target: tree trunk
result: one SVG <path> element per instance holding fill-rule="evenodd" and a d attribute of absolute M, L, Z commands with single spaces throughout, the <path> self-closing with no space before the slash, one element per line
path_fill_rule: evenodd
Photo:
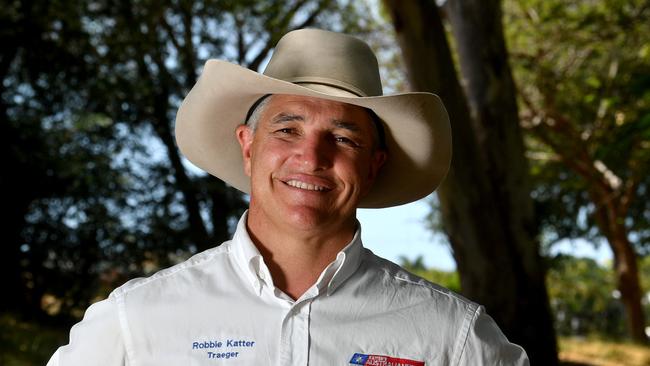
<path fill-rule="evenodd" d="M 184 201 L 186 210 L 188 214 L 188 220 L 190 228 L 190 235 L 199 252 L 213 247 L 216 244 L 211 242 L 201 214 L 201 209 L 194 183 L 187 175 L 173 137 L 169 121 L 166 117 L 168 108 L 165 97 L 165 102 L 156 103 L 156 120 L 153 124 L 154 130 L 165 146 L 167 151 L 167 155 L 171 163 L 173 175 L 177 182 L 177 186 L 181 191 Z M 227 217 L 220 218 L 225 222 Z"/>
<path fill-rule="evenodd" d="M 426 0 L 404 2 L 384 0 L 390 12 L 414 90 L 434 92 L 441 96 L 450 115 L 453 134 L 453 157 L 450 173 L 438 191 L 444 225 L 453 249 L 461 279 L 462 292 L 468 297 L 484 305 L 511 341 L 520 344 L 526 349 L 532 364 L 557 365 L 557 350 L 544 279 L 544 272 L 539 254 L 528 183 L 528 174 L 517 116 L 513 83 L 508 67 L 499 19 L 486 19 L 500 15 L 497 10 L 470 17 L 474 24 L 464 24 L 466 36 L 458 37 L 458 47 L 463 49 L 460 57 L 477 57 L 477 61 L 463 61 L 463 73 L 469 67 L 467 83 L 474 89 L 469 94 L 473 118 L 458 80 L 439 14 L 435 2 Z M 470 34 L 475 37 L 473 43 L 466 43 Z"/>
<path fill-rule="evenodd" d="M 16 149 L 23 141 L 18 129 L 12 125 L 3 96 L 7 93 L 4 80 L 10 75 L 10 67 L 14 63 L 19 50 L 19 45 L 32 43 L 30 37 L 38 37 L 36 27 L 30 24 L 32 10 L 30 4 L 21 3 L 20 12 L 25 15 L 15 26 L 19 36 L 3 34 L 0 39 L 3 45 L 3 50 L 0 59 L 0 152 L 5 159 L 4 172 L 0 177 L 0 189 L 2 193 L 3 211 L 3 238 L 0 247 L 2 254 L 0 261 L 0 277 L 4 281 L 3 291 L 5 295 L 0 305 L 0 311 L 14 311 L 26 309 L 26 293 L 23 281 L 21 261 L 23 255 L 20 249 L 22 242 L 21 233 L 25 225 L 25 216 L 32 201 L 36 196 L 32 188 L 35 183 L 32 179 L 34 176 L 33 167 L 25 165 L 21 152 Z"/>
<path fill-rule="evenodd" d="M 596 213 L 597 223 L 601 231 L 606 237 L 614 255 L 614 269 L 617 281 L 617 285 L 625 310 L 628 332 L 633 341 L 640 343 L 647 343 L 648 339 L 645 333 L 645 318 L 642 306 L 642 294 L 637 263 L 637 257 L 632 246 L 629 241 L 623 219 L 626 215 L 618 210 L 615 201 L 611 196 L 593 200 L 598 203 Z M 596 197 L 597 193 L 592 192 L 591 197 Z"/>
<path fill-rule="evenodd" d="M 640 343 L 647 343 L 647 338 L 645 331 L 645 319 L 641 302 L 641 291 L 636 256 L 627 238 L 624 227 L 616 237 L 609 239 L 610 245 L 617 248 L 614 252 L 615 256 L 614 265 L 617 278 L 617 284 L 626 312 L 626 317 L 629 333 L 633 340 Z"/>

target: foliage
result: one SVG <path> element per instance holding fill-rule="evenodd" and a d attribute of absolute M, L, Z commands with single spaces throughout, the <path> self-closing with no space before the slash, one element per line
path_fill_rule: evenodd
<path fill-rule="evenodd" d="M 594 201 L 589 191 L 602 184 L 610 186 L 621 198 L 630 197 L 629 209 L 623 218 L 630 239 L 643 254 L 650 244 L 650 207 L 644 198 L 650 186 L 650 176 L 645 173 L 650 166 L 650 8 L 645 0 L 596 0 L 573 2 L 558 0 L 505 0 L 504 5 L 505 23 L 513 64 L 522 102 L 523 125 L 530 131 L 528 142 L 533 172 L 536 182 L 533 195 L 538 204 L 538 215 L 545 230 L 548 243 L 568 237 L 586 237 L 595 242 L 601 241 L 604 234 L 597 226 Z"/>
<path fill-rule="evenodd" d="M 551 306 L 555 315 L 555 328 L 557 333 L 561 335 L 585 335 L 595 333 L 606 334 L 611 337 L 619 338 L 624 334 L 623 313 L 622 305 L 617 299 L 616 287 L 610 270 L 602 267 L 593 259 L 585 258 L 576 258 L 568 256 L 559 255 L 551 259 L 551 267 L 547 276 L 547 285 Z"/>
<path fill-rule="evenodd" d="M 552 309 L 555 315 L 555 327 L 558 334 L 568 336 L 597 336 L 612 339 L 625 339 L 625 331 L 623 307 L 620 296 L 615 284 L 611 264 L 603 265 L 590 258 L 579 258 L 561 254 L 548 259 L 549 267 L 547 275 L 547 285 Z M 639 265 L 644 296 L 643 303 L 645 310 L 646 318 L 650 312 L 650 255 L 640 259 Z M 646 322 L 650 321 L 647 317 Z"/>

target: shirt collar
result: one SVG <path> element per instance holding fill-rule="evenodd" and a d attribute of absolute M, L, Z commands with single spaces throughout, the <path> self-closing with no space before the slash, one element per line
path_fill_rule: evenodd
<path fill-rule="evenodd" d="M 269 286 L 273 286 L 272 279 L 269 271 L 264 262 L 262 255 L 252 241 L 247 230 L 246 224 L 248 211 L 246 211 L 241 217 L 238 223 L 232 242 L 233 248 L 232 248 L 235 260 L 240 266 L 243 271 L 244 275 L 249 281 L 259 296 L 261 293 L 263 284 Z"/>
<path fill-rule="evenodd" d="M 356 271 L 359 266 L 361 259 L 361 254 L 363 247 L 361 239 L 361 232 L 360 223 L 357 222 L 357 229 L 352 239 L 337 255 L 336 259 L 326 267 L 317 281 L 316 284 L 320 291 L 327 289 L 327 295 L 331 295 L 340 285 Z"/>
<path fill-rule="evenodd" d="M 246 226 L 248 210 L 246 211 L 239 220 L 232 242 L 232 249 L 235 260 L 258 295 L 262 294 L 263 285 L 274 289 L 272 277 L 261 254 L 251 239 Z M 314 285 L 306 293 L 313 292 L 314 296 L 325 291 L 330 296 L 344 281 L 354 273 L 359 266 L 361 260 L 362 246 L 360 225 L 357 221 L 357 229 L 351 241 L 337 254 L 336 259 L 325 268 Z"/>

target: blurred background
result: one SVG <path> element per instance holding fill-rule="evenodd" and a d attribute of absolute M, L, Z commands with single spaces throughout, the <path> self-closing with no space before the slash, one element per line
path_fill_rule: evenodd
<path fill-rule="evenodd" d="M 391 209 L 360 213 L 366 245 L 381 255 L 383 250 L 411 271 L 484 304 L 511 341 L 524 345 L 534 365 L 650 365 L 650 257 L 650 207 L 648 203 L 650 156 L 650 2 L 646 0 L 363 0 L 266 0 L 142 0 L 88 1 L 68 0 L 5 0 L 0 7 L 0 146 L 5 167 L 0 174 L 3 234 L 0 258 L 4 292 L 0 310 L 0 365 L 43 365 L 58 346 L 66 344 L 70 326 L 81 319 L 86 308 L 129 279 L 150 274 L 228 239 L 248 198 L 192 166 L 177 152 L 172 131 L 176 110 L 209 58 L 221 58 L 261 72 L 280 37 L 290 30 L 309 26 L 350 33 L 367 41 L 378 55 L 386 94 L 414 90 L 440 94 L 451 116 L 454 148 L 451 172 L 438 193 L 402 210 L 416 220 L 404 226 Z M 555 247 L 575 242 L 610 254 L 604 259 L 581 257 Z M 408 245 L 414 229 L 431 234 L 417 238 L 428 247 Z M 449 258 L 443 267 L 432 265 L 442 256 Z"/>

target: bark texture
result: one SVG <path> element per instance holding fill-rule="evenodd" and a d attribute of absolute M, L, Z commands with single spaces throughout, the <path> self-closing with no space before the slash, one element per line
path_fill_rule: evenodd
<path fill-rule="evenodd" d="M 392 17 L 412 86 L 415 90 L 433 92 L 441 96 L 450 115 L 453 134 L 453 155 L 450 173 L 438 192 L 442 210 L 443 222 L 453 249 L 461 279 L 462 292 L 471 299 L 485 305 L 509 339 L 525 348 L 533 364 L 558 365 L 557 349 L 545 284 L 543 267 L 539 254 L 528 182 L 528 170 L 518 121 L 514 85 L 510 72 L 501 26 L 499 2 L 466 1 L 462 4 L 449 2 L 449 11 L 456 36 L 467 95 L 458 80 L 438 9 L 433 1 L 422 0 L 405 2 L 385 0 Z"/>

